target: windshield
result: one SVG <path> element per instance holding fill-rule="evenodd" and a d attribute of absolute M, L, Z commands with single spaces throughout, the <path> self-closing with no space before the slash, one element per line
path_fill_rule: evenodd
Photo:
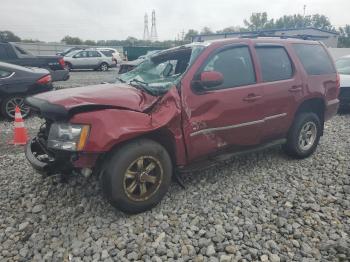
<path fill-rule="evenodd" d="M 168 91 L 173 86 L 177 84 L 183 74 L 187 69 L 195 60 L 204 48 L 204 46 L 198 45 L 189 45 L 160 52 L 152 56 L 148 57 L 138 66 L 133 70 L 121 75 L 118 81 L 125 82 L 135 87 L 143 90 L 155 96 L 161 95 Z"/>
<path fill-rule="evenodd" d="M 340 59 L 336 61 L 336 65 L 337 71 L 341 74 L 343 74 L 350 75 L 350 58 L 342 58 L 344 59 Z"/>

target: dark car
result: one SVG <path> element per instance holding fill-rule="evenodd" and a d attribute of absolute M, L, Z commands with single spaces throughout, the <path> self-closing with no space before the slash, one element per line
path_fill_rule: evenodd
<path fill-rule="evenodd" d="M 37 94 L 42 92 L 49 91 L 53 89 L 51 76 L 48 70 L 37 68 L 28 68 L 16 65 L 0 62 L 0 111 L 2 116 L 8 119 L 13 119 L 15 115 L 15 107 L 19 106 L 23 117 L 27 117 L 30 113 L 30 108 L 24 104 L 24 98 L 29 95 Z"/>
<path fill-rule="evenodd" d="M 0 61 L 27 67 L 34 67 L 43 68 L 49 70 L 52 77 L 52 81 L 64 81 L 69 79 L 69 70 L 65 68 L 65 64 L 64 59 L 60 56 L 37 56 L 32 54 L 26 50 L 14 43 L 2 42 L 0 40 Z"/>
<path fill-rule="evenodd" d="M 173 176 L 220 161 L 229 159 L 236 155 L 280 145 L 289 156 L 299 159 L 305 158 L 314 153 L 324 131 L 324 123 L 337 113 L 338 108 L 339 80 L 334 63 L 325 46 L 318 42 L 298 39 L 258 38 L 236 38 L 191 44 L 163 51 L 147 59 L 132 71 L 121 75 L 116 84 L 107 84 L 55 91 L 51 94 L 39 94 L 26 100 L 46 121 L 46 125 L 42 126 L 37 137 L 30 141 L 26 148 L 26 155 L 32 166 L 41 172 L 52 174 L 62 173 L 68 176 L 75 170 L 87 175 L 93 173 L 100 176 L 102 188 L 111 204 L 126 212 L 137 213 L 153 207 L 165 196 Z"/>

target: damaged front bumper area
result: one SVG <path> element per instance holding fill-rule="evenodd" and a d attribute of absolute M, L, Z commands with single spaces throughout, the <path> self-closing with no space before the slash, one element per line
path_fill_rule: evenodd
<path fill-rule="evenodd" d="M 64 174 L 68 175 L 75 171 L 84 175 L 85 176 L 89 176 L 94 169 L 97 161 L 100 156 L 99 154 L 92 154 L 80 152 L 75 152 L 60 150 L 52 150 L 47 147 L 47 141 L 43 132 L 39 132 L 37 136 L 30 140 L 27 144 L 25 148 L 25 154 L 27 159 L 35 170 L 41 174 L 46 175 Z"/>

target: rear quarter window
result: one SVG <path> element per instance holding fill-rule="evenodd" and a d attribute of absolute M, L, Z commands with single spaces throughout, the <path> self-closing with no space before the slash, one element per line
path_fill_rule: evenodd
<path fill-rule="evenodd" d="M 4 78 L 9 76 L 13 73 L 12 72 L 6 71 L 2 69 L 0 69 L 0 78 Z"/>
<path fill-rule="evenodd" d="M 331 59 L 322 45 L 316 44 L 293 44 L 293 47 L 307 74 L 312 75 L 316 75 L 331 74 L 336 73 L 335 68 Z"/>

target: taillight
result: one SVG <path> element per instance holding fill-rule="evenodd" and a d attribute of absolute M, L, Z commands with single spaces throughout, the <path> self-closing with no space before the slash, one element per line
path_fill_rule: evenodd
<path fill-rule="evenodd" d="M 65 68 L 65 62 L 63 58 L 59 58 L 59 64 L 63 67 L 61 68 Z"/>
<path fill-rule="evenodd" d="M 47 84 L 51 82 L 52 80 L 52 79 L 51 75 L 47 75 L 43 77 L 38 80 L 37 81 L 38 84 Z"/>
<path fill-rule="evenodd" d="M 340 88 L 340 77 L 339 73 L 337 73 L 336 80 L 336 85 L 339 90 Z"/>

